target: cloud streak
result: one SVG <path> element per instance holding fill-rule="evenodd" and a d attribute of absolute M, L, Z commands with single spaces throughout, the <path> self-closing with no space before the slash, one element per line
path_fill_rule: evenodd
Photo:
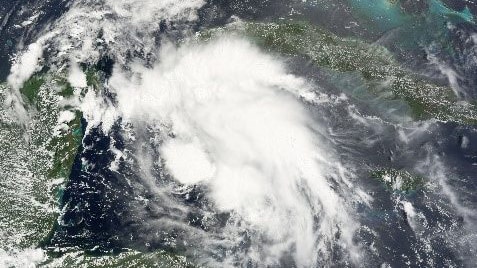
<path fill-rule="evenodd" d="M 290 74 L 281 62 L 263 53 L 246 41 L 235 38 L 223 38 L 205 45 L 186 45 L 178 49 L 171 47 L 162 49 L 161 62 L 151 69 L 134 65 L 130 74 L 116 68 L 109 85 L 117 95 L 117 110 L 125 121 L 136 125 L 153 124 L 161 127 L 164 134 L 161 149 L 161 161 L 169 172 L 178 182 L 186 185 L 201 184 L 209 189 L 208 195 L 218 212 L 230 212 L 236 215 L 223 232 L 232 232 L 245 229 L 258 235 L 252 238 L 251 250 L 241 261 L 251 260 L 262 265 L 277 265 L 284 254 L 291 254 L 295 263 L 302 268 L 330 258 L 328 248 L 333 243 L 346 245 L 349 250 L 353 248 L 352 238 L 355 228 L 346 208 L 345 201 L 331 186 L 333 180 L 340 180 L 340 173 L 335 167 L 339 165 L 333 152 L 313 129 L 317 127 L 305 106 L 299 99 L 299 95 L 307 95 L 310 90 L 305 80 Z M 338 231 L 341 235 L 340 241 L 333 241 Z"/>

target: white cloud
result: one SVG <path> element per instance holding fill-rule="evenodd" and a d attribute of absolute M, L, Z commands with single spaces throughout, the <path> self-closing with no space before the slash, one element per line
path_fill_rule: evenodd
<path fill-rule="evenodd" d="M 82 71 L 76 62 L 72 61 L 71 64 L 68 77 L 68 81 L 71 85 L 72 87 L 76 87 L 83 88 L 87 86 L 87 82 L 85 73 Z"/>
<path fill-rule="evenodd" d="M 172 139 L 165 144 L 162 149 L 162 153 L 167 162 L 165 163 L 174 177 L 184 184 L 195 184 L 213 177 L 215 172 L 215 168 L 208 158 L 208 156 L 201 146 L 197 141 L 193 142 L 184 142 L 177 139 Z"/>
<path fill-rule="evenodd" d="M 102 0 L 98 1 L 84 0 L 77 0 L 72 3 L 70 9 L 56 21 L 44 39 L 49 40 L 58 51 L 54 60 L 59 62 L 68 60 L 72 57 L 76 62 L 94 63 L 100 58 L 101 52 L 107 47 L 109 55 L 113 55 L 116 61 L 124 63 L 131 50 L 141 51 L 146 54 L 154 52 L 157 44 L 155 32 L 159 29 L 161 22 L 182 21 L 193 21 L 197 19 L 197 10 L 206 3 L 202 0 L 164 0 L 160 1 L 150 0 Z"/>
<path fill-rule="evenodd" d="M 284 253 L 290 251 L 298 266 L 305 267 L 315 265 L 319 258 L 331 258 L 328 250 L 331 243 L 338 243 L 356 256 L 352 238 L 356 226 L 348 212 L 345 199 L 331 186 L 330 179 L 341 181 L 344 173 L 338 170 L 341 166 L 332 149 L 312 130 L 317 128 L 304 104 L 299 100 L 300 96 L 311 102 L 318 100 L 308 87 L 305 80 L 288 73 L 284 65 L 277 59 L 263 53 L 245 40 L 226 38 L 203 45 L 185 45 L 179 49 L 163 46 L 160 63 L 151 69 L 136 65 L 129 64 L 130 73 L 123 73 L 119 65 L 127 65 L 128 51 L 133 50 L 156 55 L 157 42 L 155 38 L 159 23 L 164 20 L 196 20 L 198 10 L 205 2 L 201 0 L 181 1 L 123 0 L 81 1 L 73 3 L 69 11 L 56 22 L 52 32 L 34 45 L 20 58 L 12 71 L 10 84 L 18 86 L 37 70 L 42 49 L 47 40 L 60 51 L 52 60 L 62 64 L 67 61 L 93 63 L 99 59 L 101 50 L 107 48 L 118 64 L 109 82 L 113 94 L 117 95 L 117 105 L 102 97 L 101 92 L 89 90 L 78 105 L 88 123 L 88 129 L 99 125 L 106 134 L 120 117 L 127 123 L 157 127 L 166 132 L 161 150 L 165 168 L 180 182 L 186 184 L 202 183 L 210 190 L 207 194 L 218 211 L 233 212 L 233 216 L 221 237 L 233 237 L 229 248 L 238 247 L 240 233 L 244 231 L 258 234 L 251 238 L 251 249 L 240 256 L 244 262 L 249 258 L 265 266 L 277 264 Z M 73 86 L 85 87 L 85 77 L 77 65 L 72 64 L 68 79 Z M 117 171 L 121 152 L 113 151 L 117 158 L 110 168 Z M 338 231 L 341 241 L 334 241 Z M 346 185 L 354 186 L 347 180 Z"/>
<path fill-rule="evenodd" d="M 11 68 L 10 74 L 8 77 L 8 81 L 9 85 L 15 89 L 18 89 L 22 87 L 24 82 L 30 78 L 32 74 L 40 68 L 39 63 L 43 53 L 43 46 L 42 42 L 38 41 L 29 45 L 27 50 L 20 54 L 20 56 L 16 58 Z"/>
<path fill-rule="evenodd" d="M 108 133 L 111 129 L 118 117 L 115 107 L 101 96 L 91 89 L 89 89 L 85 95 L 81 100 L 79 107 L 83 114 L 83 116 L 88 122 L 86 132 L 89 132 L 90 129 L 101 125 L 101 128 L 104 133 Z"/>
<path fill-rule="evenodd" d="M 304 106 L 297 97 L 310 91 L 304 79 L 289 74 L 282 63 L 263 53 L 246 41 L 232 38 L 225 38 L 205 45 L 190 45 L 177 49 L 169 47 L 162 50 L 161 63 L 150 70 L 137 65 L 132 67 L 132 74 L 125 74 L 117 67 L 110 80 L 110 86 L 117 95 L 118 111 L 125 121 L 136 125 L 147 124 L 158 124 L 174 138 L 165 135 L 162 154 L 166 167 L 179 182 L 187 184 L 204 183 L 210 190 L 209 196 L 220 211 L 230 211 L 239 215 L 240 224 L 266 237 L 267 245 L 257 239 L 252 244 L 253 250 L 246 256 L 264 265 L 275 265 L 284 252 L 294 247 L 292 254 L 300 267 L 315 265 L 319 251 L 325 259 L 327 252 L 326 247 L 340 228 L 342 241 L 349 250 L 353 251 L 352 234 L 355 227 L 345 207 L 345 202 L 329 184 L 330 177 L 340 180 L 339 171 L 334 168 L 339 165 L 332 150 L 311 130 L 314 123 Z M 320 218 L 319 224 L 315 223 L 316 217 Z"/>
<path fill-rule="evenodd" d="M 29 249 L 13 251 L 8 252 L 0 248 L 0 267 L 34 267 L 42 261 L 45 260 L 46 256 L 43 251 L 44 250 L 38 249 Z"/>
<path fill-rule="evenodd" d="M 60 124 L 64 123 L 66 124 L 70 122 L 75 118 L 75 114 L 73 112 L 66 110 L 61 112 L 58 118 L 58 123 Z"/>

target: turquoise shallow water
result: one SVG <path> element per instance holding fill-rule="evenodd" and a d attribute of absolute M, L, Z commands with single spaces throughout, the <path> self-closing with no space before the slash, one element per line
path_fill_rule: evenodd
<path fill-rule="evenodd" d="M 272 56 L 281 59 L 290 71 L 304 78 L 326 94 L 342 96 L 330 104 L 307 106 L 319 122 L 325 124 L 333 147 L 342 161 L 353 167 L 357 177 L 352 180 L 373 197 L 368 204 L 354 204 L 349 208 L 357 214 L 355 221 L 363 226 L 354 238 L 364 249 L 364 258 L 369 267 L 378 267 L 385 263 L 395 267 L 403 267 L 407 265 L 437 267 L 451 264 L 460 267 L 472 262 L 475 249 L 475 216 L 467 216 L 437 189 L 443 180 L 455 193 L 457 203 L 471 210 L 477 207 L 477 163 L 477 131 L 475 127 L 462 124 L 427 121 L 419 122 L 411 118 L 408 104 L 404 100 L 390 98 L 386 86 L 369 81 L 359 72 L 330 70 L 298 57 L 294 58 L 272 52 Z M 224 255 L 248 251 L 254 233 L 244 232 L 243 242 L 231 251 L 220 247 L 210 249 L 199 258 L 195 252 L 204 249 L 199 240 L 190 240 L 193 236 L 179 228 L 168 229 L 156 221 L 164 218 L 183 223 L 194 234 L 210 234 L 220 236 L 234 225 L 227 226 L 230 215 L 226 213 L 217 213 L 207 198 L 208 190 L 200 185 L 187 192 L 160 193 L 152 192 L 143 180 L 144 173 L 134 161 L 143 155 L 132 155 L 132 161 L 117 159 L 112 145 L 118 150 L 134 154 L 137 145 L 125 142 L 119 119 L 108 135 L 95 126 L 86 135 L 64 192 L 60 193 L 62 199 L 62 218 L 45 250 L 72 247 L 84 250 L 98 257 L 130 248 L 146 252 L 163 249 L 176 254 L 187 254 L 193 260 L 209 258 L 219 261 Z M 326 0 L 295 3 L 287 0 L 267 1 L 226 1 L 210 1 L 201 9 L 194 30 L 201 30 L 225 25 L 233 15 L 246 21 L 283 22 L 290 18 L 309 21 L 343 38 L 354 39 L 385 46 L 396 59 L 397 64 L 416 76 L 443 85 L 448 85 L 448 78 L 438 69 L 455 71 L 458 84 L 469 93 L 476 89 L 477 67 L 473 37 L 477 32 L 472 12 L 475 8 L 463 6 L 456 8 L 437 0 L 422 1 L 422 6 L 410 1 L 360 0 Z M 430 187 L 415 189 L 405 194 L 370 177 L 370 171 L 377 170 L 401 170 L 422 176 Z M 144 151 L 159 159 L 160 153 L 152 142 L 156 139 L 153 129 L 142 130 L 137 142 L 144 146 Z M 169 177 L 165 177 L 160 167 L 154 167 L 147 176 L 155 186 L 176 182 Z M 170 199 L 190 209 L 191 213 L 175 219 L 173 210 L 160 198 L 171 195 Z M 343 250 L 336 243 L 330 262 L 343 267 L 351 266 Z M 177 41 L 176 25 L 164 23 L 157 32 L 157 36 Z M 108 66 L 97 64 L 98 72 L 109 72 L 115 62 L 107 54 Z M 144 52 L 139 48 L 131 52 L 132 59 L 141 62 Z M 277 266 L 292 267 L 294 262 L 286 255 Z M 115 103 L 115 95 L 108 91 L 103 96 L 107 103 Z M 81 135 L 89 123 L 83 118 L 82 129 L 73 130 L 74 135 Z M 118 170 L 108 169 L 114 161 L 119 161 Z M 13 41 L 13 31 L 4 30 L 0 36 L 9 35 Z M 13 19 L 5 27 L 15 25 L 21 19 Z M 101 76 L 100 83 L 108 84 L 107 76 Z M 245 260 L 237 258 L 235 265 L 244 264 Z M 415 214 L 402 204 L 411 204 Z M 377 92 L 369 92 L 370 82 Z M 430 62 L 430 56 L 437 58 L 437 63 Z M 193 253 L 187 252 L 186 248 L 198 249 Z M 41 28 L 46 25 L 36 25 L 31 28 Z"/>
<path fill-rule="evenodd" d="M 461 11 L 457 11 L 450 8 L 445 5 L 445 4 L 438 0 L 431 0 L 429 4 L 429 12 L 434 15 L 441 16 L 449 18 L 455 17 L 458 20 L 462 20 L 468 22 L 475 22 L 475 20 L 474 15 L 473 15 L 468 7 L 466 7 Z"/>
<path fill-rule="evenodd" d="M 393 3 L 387 0 L 379 0 L 375 1 L 371 0 L 349 0 L 350 6 L 356 10 L 356 14 L 361 17 L 365 18 L 371 22 L 370 24 L 382 31 L 386 31 L 396 27 L 402 26 L 412 21 L 412 17 L 408 14 L 404 13 L 400 7 L 399 4 Z"/>
<path fill-rule="evenodd" d="M 428 75 L 442 81 L 457 79 L 463 93 L 462 95 L 472 99 L 477 96 L 473 80 L 474 73 L 472 69 L 473 64 L 470 59 L 475 58 L 474 51 L 471 47 L 475 40 L 472 34 L 476 29 L 475 6 L 465 1 L 453 1 L 454 6 L 444 3 L 449 1 L 431 0 L 418 2 L 379 0 L 375 1 L 365 0 L 346 0 L 343 9 L 350 8 L 353 17 L 359 27 L 351 32 L 359 37 L 364 37 L 371 42 L 376 42 L 383 45 L 389 49 L 407 66 L 417 73 Z"/>
<path fill-rule="evenodd" d="M 431 16 L 430 20 L 433 22 L 434 26 L 444 20 L 474 22 L 474 16 L 468 7 L 461 11 L 454 10 L 448 7 L 442 2 L 438 0 L 430 0 L 421 6 L 417 5 L 411 10 L 406 10 L 403 5 L 400 4 L 400 1 L 380 0 L 348 0 L 350 6 L 356 10 L 356 14 L 372 21 L 372 26 L 385 31 L 397 27 L 409 27 L 409 24 L 414 24 L 419 23 L 419 18 L 423 16 Z"/>

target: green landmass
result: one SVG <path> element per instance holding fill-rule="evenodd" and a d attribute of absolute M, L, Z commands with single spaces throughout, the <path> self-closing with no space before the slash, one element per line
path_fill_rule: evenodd
<path fill-rule="evenodd" d="M 433 118 L 444 121 L 451 121 L 468 124 L 477 124 L 477 107 L 469 103 L 459 101 L 450 87 L 440 86 L 415 75 L 398 64 L 388 50 L 380 45 L 370 44 L 358 40 L 339 37 L 327 31 L 305 23 L 247 23 L 245 27 L 246 34 L 251 37 L 264 48 L 287 55 L 303 55 L 307 57 L 317 66 L 329 68 L 334 71 L 348 73 L 358 73 L 367 83 L 367 90 L 378 97 L 391 93 L 387 98 L 398 99 L 402 100 L 408 104 L 414 118 L 418 120 Z"/>
<path fill-rule="evenodd" d="M 45 82 L 43 78 L 38 75 L 34 75 L 36 76 L 33 76 L 25 82 L 23 86 L 20 90 L 22 96 L 27 103 L 31 105 L 35 105 L 40 88 L 43 84 Z"/>
<path fill-rule="evenodd" d="M 78 251 L 73 249 L 69 252 L 58 258 L 50 258 L 45 262 L 40 264 L 40 267 L 49 268 L 57 267 L 98 268 L 146 268 L 158 268 L 162 267 L 167 268 L 187 268 L 198 267 L 188 262 L 185 257 L 174 255 L 161 250 L 147 253 L 140 252 L 129 250 L 128 251 L 113 255 L 94 256 L 86 254 L 84 251 Z"/>
<path fill-rule="evenodd" d="M 11 250 L 40 247 L 52 232 L 59 213 L 59 203 L 76 155 L 83 136 L 81 123 L 82 113 L 72 107 L 61 105 L 61 99 L 74 97 L 75 91 L 64 77 L 43 73 L 33 75 L 20 90 L 22 99 L 30 117 L 27 122 L 21 122 L 8 106 L 0 105 L 0 179 L 0 249 Z M 384 47 L 348 38 L 340 37 L 318 27 L 306 23 L 285 22 L 281 23 L 244 23 L 234 26 L 233 31 L 248 37 L 265 50 L 287 56 L 305 56 L 315 65 L 334 74 L 339 78 L 346 77 L 359 77 L 365 91 L 375 97 L 387 100 L 401 101 L 407 105 L 413 118 L 417 120 L 434 119 L 473 125 L 477 124 L 477 113 L 476 104 L 460 101 L 453 93 L 451 88 L 437 85 L 404 69 Z M 51 257 L 41 265 L 46 267 L 190 267 L 184 258 L 160 251 L 148 253 L 128 251 L 116 255 L 92 256 L 80 251 L 73 250 L 59 257 Z M 423 179 L 406 171 L 393 169 L 381 169 L 373 172 L 371 176 L 380 181 L 390 190 L 408 193 L 424 186 Z M 87 84 L 92 90 L 101 90 L 102 74 L 93 68 L 85 68 Z M 67 109 L 75 114 L 74 119 L 58 129 L 58 116 Z M 230 29 L 223 28 L 200 33 L 201 40 L 208 40 Z M 0 103 L 4 102 L 10 89 L 4 84 L 0 84 Z"/>
<path fill-rule="evenodd" d="M 382 169 L 371 172 L 371 177 L 383 183 L 388 190 L 401 192 L 405 193 L 409 193 L 421 189 L 424 185 L 424 180 L 421 176 L 416 176 L 404 170 L 399 170 L 390 168 L 388 169 Z"/>
<path fill-rule="evenodd" d="M 22 100 L 29 118 L 23 123 L 10 106 L 3 105 L 11 89 L 5 84 L 0 84 L 0 155 L 0 197 L 0 249 L 20 258 L 19 251 L 34 248 L 41 248 L 47 244 L 56 226 L 56 222 L 60 212 L 59 205 L 76 155 L 84 134 L 81 123 L 82 113 L 76 108 L 62 104 L 62 100 L 74 97 L 75 91 L 63 76 L 41 73 L 33 75 L 20 90 Z M 194 267 L 183 257 L 161 251 L 143 253 L 125 249 L 123 253 L 106 255 L 92 255 L 78 249 L 69 249 L 66 253 L 56 254 L 52 248 L 45 248 L 43 252 L 47 256 L 46 260 L 38 264 L 39 267 L 175 267 Z M 79 97 L 84 96 L 87 90 L 101 90 L 101 73 L 92 69 L 86 69 L 88 89 L 80 90 Z M 68 111 L 74 114 L 74 119 L 64 124 L 59 124 L 58 118 L 63 111 Z"/>
<path fill-rule="evenodd" d="M 0 105 L 0 163 L 0 175 L 2 179 L 0 183 L 0 233 L 0 248 L 7 250 L 33 248 L 38 247 L 51 231 L 59 214 L 59 202 L 63 188 L 69 176 L 74 158 L 82 139 L 81 126 L 81 112 L 73 110 L 75 116 L 73 120 L 64 124 L 62 133 L 58 133 L 55 129 L 58 124 L 59 114 L 66 109 L 59 104 L 61 97 L 57 92 L 62 92 L 67 88 L 44 74 L 39 74 L 31 77 L 20 90 L 24 103 L 25 108 L 30 116 L 26 122 L 22 122 L 8 105 Z M 10 89 L 4 84 L 0 86 L 0 102 L 3 103 Z"/>
<path fill-rule="evenodd" d="M 477 124 L 477 105 L 459 100 L 450 87 L 437 85 L 423 77 L 416 76 L 399 64 L 388 50 L 382 46 L 353 39 L 340 37 L 319 27 L 302 22 L 260 23 L 244 22 L 234 24 L 228 27 L 206 31 L 199 34 L 199 39 L 207 41 L 221 35 L 232 32 L 247 36 L 265 50 L 287 56 L 303 56 L 307 58 L 315 65 L 329 72 L 333 72 L 338 79 L 349 78 L 357 75 L 361 78 L 366 92 L 375 98 L 384 101 L 402 101 L 408 108 L 412 117 L 416 120 L 436 119 L 442 121 L 450 121 L 465 124 L 473 125 Z"/>

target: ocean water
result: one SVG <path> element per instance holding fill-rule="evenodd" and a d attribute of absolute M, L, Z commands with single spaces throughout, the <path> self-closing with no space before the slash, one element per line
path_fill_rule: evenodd
<path fill-rule="evenodd" d="M 60 201 L 60 215 L 51 235 L 42 246 L 44 250 L 78 249 L 99 257 L 131 249 L 143 252 L 161 250 L 186 257 L 194 264 L 215 267 L 237 266 L 250 267 L 276 266 L 280 267 L 443 266 L 470 267 L 475 263 L 477 187 L 477 132 L 475 126 L 435 120 L 415 120 L 409 117 L 409 108 L 404 102 L 371 94 L 364 79 L 355 72 L 342 72 L 313 64 L 307 57 L 280 55 L 260 48 L 245 37 L 225 35 L 203 44 L 193 38 L 197 33 L 243 21 L 265 22 L 304 21 L 348 39 L 357 39 L 386 47 L 399 64 L 418 77 L 439 85 L 450 86 L 458 101 L 475 102 L 475 52 L 476 32 L 474 18 L 476 7 L 463 1 L 326 1 L 146 1 L 83 1 L 5 2 L 0 12 L 2 49 L 0 55 L 0 80 L 6 80 L 12 64 L 22 66 L 22 62 L 9 60 L 19 51 L 28 51 L 28 45 L 35 42 L 46 50 L 36 71 L 67 70 L 69 62 L 94 67 L 102 84 L 99 91 L 88 91 L 77 106 L 83 113 L 82 126 L 85 134 Z M 422 179 L 422 184 L 407 190 L 372 177 L 377 170 L 400 170 Z"/>

